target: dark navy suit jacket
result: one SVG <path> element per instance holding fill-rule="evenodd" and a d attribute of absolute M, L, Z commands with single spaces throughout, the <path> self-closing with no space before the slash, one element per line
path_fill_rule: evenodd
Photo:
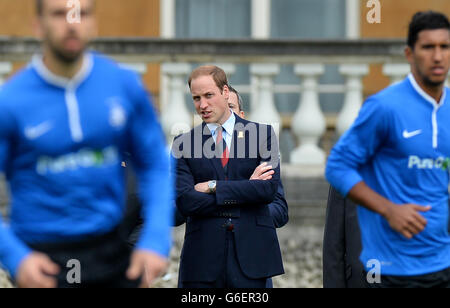
<path fill-rule="evenodd" d="M 275 133 L 270 126 L 249 122 L 236 116 L 227 175 L 224 171 L 219 158 L 210 154 L 215 151 L 215 144 L 211 134 L 205 123 L 174 139 L 172 154 L 176 160 L 176 205 L 181 214 L 187 217 L 185 238 L 180 261 L 180 281 L 192 281 L 211 282 L 217 279 L 224 263 L 224 251 L 226 236 L 225 222 L 231 218 L 235 226 L 234 230 L 237 258 L 243 272 L 248 278 L 255 279 L 271 277 L 284 273 L 281 254 L 273 220 L 268 206 L 274 199 L 280 179 L 279 152 Z M 274 166 L 275 173 L 271 181 L 249 180 L 255 169 L 265 160 Z M 193 188 L 196 184 L 211 180 L 217 180 L 216 194 L 207 194 L 198 192 Z"/>
<path fill-rule="evenodd" d="M 288 206 L 287 202 L 285 198 L 284 188 L 280 179 L 276 195 L 273 202 L 268 205 L 270 214 L 273 220 L 275 228 L 281 228 L 287 224 L 289 220 L 288 210 Z M 186 223 L 186 217 L 181 214 L 179 210 L 175 207 L 174 216 L 174 226 L 178 227 Z"/>
<path fill-rule="evenodd" d="M 358 223 L 357 212 L 357 205 L 350 200 L 340 195 L 334 188 L 330 186 L 327 208 L 326 217 L 323 246 L 323 284 L 324 288 L 365 288 L 367 285 L 365 281 L 364 268 L 359 258 L 362 248 L 360 230 Z"/>

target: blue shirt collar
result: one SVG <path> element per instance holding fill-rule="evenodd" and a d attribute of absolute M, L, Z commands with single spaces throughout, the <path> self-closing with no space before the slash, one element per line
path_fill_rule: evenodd
<path fill-rule="evenodd" d="M 66 88 L 73 87 L 75 88 L 83 82 L 90 74 L 92 70 L 93 64 L 93 56 L 89 53 L 85 53 L 83 56 L 83 61 L 81 69 L 78 72 L 72 79 L 64 78 L 66 77 L 59 76 L 51 72 L 46 66 L 43 61 L 43 55 L 39 54 L 35 54 L 32 59 L 31 65 L 35 70 L 40 77 L 48 83 L 54 85 L 58 87 Z"/>
<path fill-rule="evenodd" d="M 446 88 L 444 87 L 442 96 L 439 103 L 422 89 L 415 79 L 412 73 L 408 74 L 408 78 L 413 87 L 420 96 L 430 103 L 435 107 L 439 108 L 439 107 L 443 106 L 446 98 Z"/>

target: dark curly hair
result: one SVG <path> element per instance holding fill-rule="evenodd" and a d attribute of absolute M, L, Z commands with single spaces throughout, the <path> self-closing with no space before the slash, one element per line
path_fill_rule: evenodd
<path fill-rule="evenodd" d="M 448 18 L 443 14 L 438 12 L 432 11 L 427 11 L 423 12 L 419 12 L 414 15 L 411 22 L 409 26 L 409 30 L 407 42 L 408 46 L 413 49 L 418 39 L 419 33 L 422 31 L 427 30 L 446 29 L 450 31 L 450 24 Z"/>

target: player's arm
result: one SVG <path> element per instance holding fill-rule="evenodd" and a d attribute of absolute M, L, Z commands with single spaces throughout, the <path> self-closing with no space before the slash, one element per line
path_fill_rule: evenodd
<path fill-rule="evenodd" d="M 36 287 L 40 288 L 51 287 L 56 287 L 56 279 L 50 275 L 56 275 L 59 271 L 58 266 L 51 261 L 48 257 L 42 254 L 32 252 L 14 233 L 9 226 L 5 225 L 0 214 L 0 262 L 2 267 L 6 268 L 19 287 Z M 0 172 L 6 172 L 9 160 L 9 155 L 15 128 L 15 122 L 11 112 L 4 105 L 0 98 Z"/>
<path fill-rule="evenodd" d="M 133 254 L 128 275 L 129 279 L 135 279 L 142 275 L 146 287 L 165 269 L 171 245 L 171 227 L 173 223 L 173 185 L 169 169 L 169 153 L 167 152 L 163 133 L 158 121 L 148 94 L 138 80 L 138 76 L 130 77 L 125 72 L 124 75 L 129 77 L 125 82 L 131 100 L 134 108 L 128 122 L 128 149 L 131 154 L 131 161 L 137 178 L 138 188 L 138 195 L 142 203 L 142 214 L 144 221 L 141 235 L 137 243 L 135 252 Z"/>
<path fill-rule="evenodd" d="M 362 181 L 353 186 L 349 193 L 348 197 L 357 203 L 363 205 L 368 209 L 377 213 L 384 217 L 389 223 L 391 228 L 402 234 L 404 236 L 409 239 L 415 235 L 423 231 L 427 223 L 426 219 L 419 212 L 426 212 L 432 208 L 429 206 L 421 206 L 414 204 L 406 204 L 398 205 L 385 198 L 368 187 L 364 181 Z"/>
<path fill-rule="evenodd" d="M 369 99 L 363 106 L 357 119 L 348 132 L 347 131 L 333 148 L 328 159 L 326 170 L 326 178 L 342 195 L 348 197 L 354 201 L 370 210 L 375 212 L 387 219 L 392 228 L 408 238 L 422 231 L 426 223 L 425 219 L 417 212 L 427 210 L 428 208 L 410 204 L 402 205 L 395 204 L 370 188 L 363 180 L 362 176 L 359 173 L 360 168 L 370 160 L 388 137 L 389 127 L 393 120 L 390 116 L 389 110 L 374 99 Z"/>

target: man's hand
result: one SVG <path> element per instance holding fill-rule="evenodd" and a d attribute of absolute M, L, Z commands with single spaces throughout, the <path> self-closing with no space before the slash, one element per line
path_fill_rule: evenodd
<path fill-rule="evenodd" d="M 127 277 L 131 280 L 135 280 L 142 277 L 141 288 L 146 288 L 150 287 L 154 280 L 162 274 L 166 270 L 168 262 L 166 258 L 152 252 L 144 250 L 135 250 L 131 257 L 131 263 L 129 268 L 127 272 Z"/>
<path fill-rule="evenodd" d="M 390 204 L 385 214 L 385 217 L 393 229 L 400 233 L 407 238 L 410 239 L 424 230 L 427 223 L 426 219 L 418 212 L 425 212 L 430 210 L 432 208 L 429 206 L 421 206 L 414 204 L 404 204 L 402 205 Z"/>
<path fill-rule="evenodd" d="M 388 221 L 390 227 L 404 236 L 409 239 L 423 231 L 427 223 L 426 219 L 418 212 L 427 212 L 432 208 L 429 206 L 421 206 L 414 204 L 407 204 L 399 205 L 392 202 L 374 191 L 363 181 L 361 181 L 355 185 L 349 192 L 348 195 L 352 200 L 368 209 L 381 215 Z"/>
<path fill-rule="evenodd" d="M 51 276 L 57 275 L 60 271 L 59 266 L 52 261 L 49 257 L 44 254 L 36 252 L 33 252 L 24 259 L 19 266 L 17 273 L 17 283 L 18 287 L 23 288 L 57 288 L 57 279 Z"/>
<path fill-rule="evenodd" d="M 196 191 L 203 193 L 205 193 L 209 194 L 210 192 L 208 185 L 208 182 L 202 182 L 204 183 L 199 183 L 194 186 L 196 187 L 194 187 Z"/>
<path fill-rule="evenodd" d="M 250 180 L 268 180 L 272 179 L 272 176 L 275 172 L 272 167 L 265 162 L 264 162 L 256 168 L 254 172 L 250 178 Z"/>

